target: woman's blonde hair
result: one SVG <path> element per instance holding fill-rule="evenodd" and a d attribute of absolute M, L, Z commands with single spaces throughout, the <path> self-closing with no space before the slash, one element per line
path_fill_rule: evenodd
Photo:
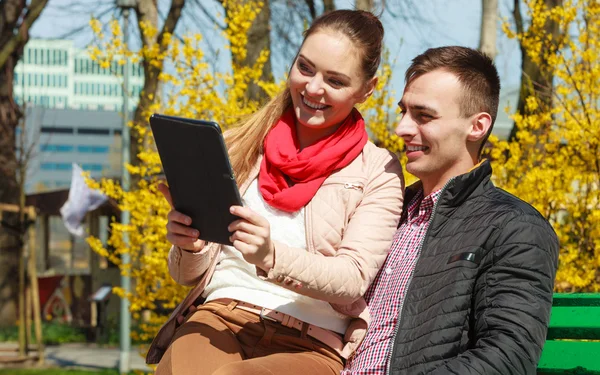
<path fill-rule="evenodd" d="M 274 97 L 264 106 L 252 115 L 241 121 L 239 125 L 227 132 L 225 139 L 228 146 L 231 162 L 238 183 L 243 183 L 248 179 L 251 171 L 263 151 L 264 140 L 271 129 L 283 114 L 287 110 L 293 105 L 289 85 L 284 90 Z M 326 13 L 315 19 L 311 26 L 305 31 L 303 43 L 310 35 L 322 30 L 329 30 L 343 33 L 358 49 L 361 59 L 364 80 L 368 80 L 375 76 L 380 62 L 384 31 L 380 20 L 370 12 L 359 10 L 338 10 Z"/>
<path fill-rule="evenodd" d="M 290 91 L 288 87 L 286 89 L 274 97 L 264 106 L 245 120 L 238 126 L 230 130 L 226 134 L 225 139 L 228 149 L 232 166 L 238 183 L 245 182 L 249 175 L 258 158 L 263 152 L 263 146 L 265 138 L 272 127 L 292 104 Z"/>

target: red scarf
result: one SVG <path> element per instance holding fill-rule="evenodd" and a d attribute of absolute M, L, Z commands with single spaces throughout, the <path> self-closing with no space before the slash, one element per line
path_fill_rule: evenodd
<path fill-rule="evenodd" d="M 364 121 L 358 110 L 354 109 L 334 133 L 299 151 L 299 147 L 297 139 L 294 110 L 290 109 L 284 113 L 277 123 L 269 132 L 264 143 L 264 157 L 261 164 L 259 179 L 259 187 L 265 202 L 272 206 L 287 212 L 296 212 L 306 205 L 313 197 L 324 181 L 332 172 L 346 166 L 360 154 L 368 140 L 368 136 L 365 127 Z M 285 176 L 292 181 L 293 185 L 289 186 Z"/>

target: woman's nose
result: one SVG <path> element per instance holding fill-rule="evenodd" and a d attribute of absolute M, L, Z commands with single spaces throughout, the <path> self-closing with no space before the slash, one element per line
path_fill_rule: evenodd
<path fill-rule="evenodd" d="M 319 74 L 312 76 L 309 82 L 307 83 L 306 88 L 307 93 L 311 94 L 312 95 L 322 95 L 324 92 L 323 84 L 323 80 Z"/>

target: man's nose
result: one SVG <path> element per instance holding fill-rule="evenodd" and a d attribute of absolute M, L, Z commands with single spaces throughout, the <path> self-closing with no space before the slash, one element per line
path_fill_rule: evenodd
<path fill-rule="evenodd" d="M 395 130 L 396 135 L 403 138 L 408 137 L 412 137 L 416 135 L 417 129 L 417 125 L 410 115 L 408 113 L 404 113 L 401 118 Z"/>

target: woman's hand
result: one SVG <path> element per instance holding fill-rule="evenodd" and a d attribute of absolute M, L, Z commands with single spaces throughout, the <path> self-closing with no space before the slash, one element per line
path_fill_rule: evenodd
<path fill-rule="evenodd" d="M 273 243 L 270 236 L 270 224 L 267 220 L 247 207 L 233 206 L 229 209 L 232 214 L 241 218 L 235 221 L 229 225 L 228 229 L 232 234 L 229 239 L 233 244 L 234 248 L 238 250 L 246 261 L 258 267 L 267 272 L 274 266 L 275 258 L 275 251 Z"/>
<path fill-rule="evenodd" d="M 171 208 L 170 212 L 168 213 L 167 234 L 166 239 L 172 244 L 184 250 L 191 252 L 199 252 L 205 247 L 205 241 L 198 239 L 200 234 L 196 229 L 188 227 L 192 221 L 190 217 L 185 215 L 182 213 L 175 210 L 173 204 L 169 188 L 164 183 L 159 183 L 158 189 L 163 195 L 169 204 Z"/>

